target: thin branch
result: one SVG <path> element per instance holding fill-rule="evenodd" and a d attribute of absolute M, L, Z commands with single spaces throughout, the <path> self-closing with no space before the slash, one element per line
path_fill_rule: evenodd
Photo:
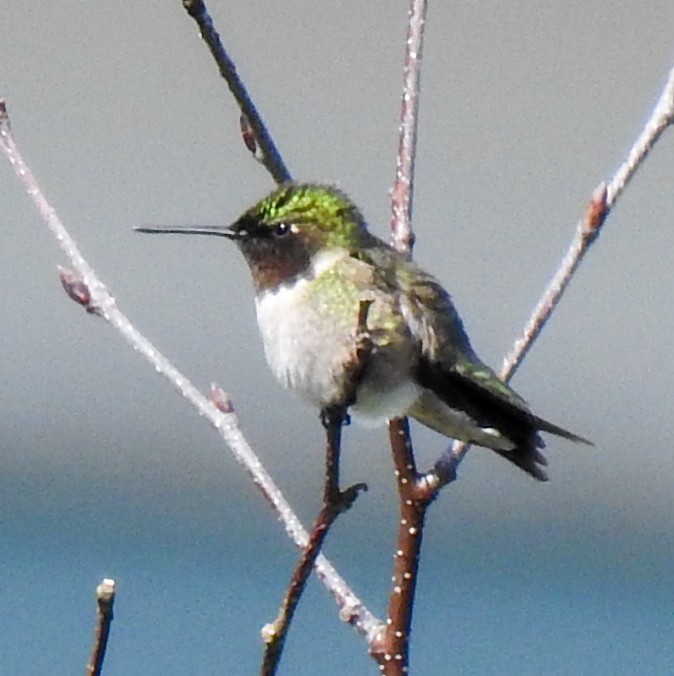
<path fill-rule="evenodd" d="M 512 349 L 505 357 L 499 375 L 506 382 L 510 380 L 519 367 L 538 336 L 541 332 L 564 293 L 574 274 L 591 245 L 597 237 L 608 213 L 607 199 L 607 191 L 604 184 L 600 184 L 595 191 L 588 205 L 584 218 L 578 223 L 575 235 L 553 278 L 538 303 L 524 329 L 522 337 L 516 341 Z"/>
<path fill-rule="evenodd" d="M 311 530 L 311 535 L 293 574 L 276 619 L 262 629 L 262 635 L 266 645 L 262 665 L 260 672 L 261 676 L 271 676 L 277 672 L 286 638 L 294 615 L 317 557 L 322 548 L 331 527 L 339 516 L 350 508 L 361 490 L 367 489 L 365 484 L 356 484 L 342 492 L 339 488 L 339 466 L 341 447 L 341 431 L 347 416 L 345 407 L 340 406 L 326 412 L 324 420 L 327 440 L 325 485 L 324 489 L 323 506 Z"/>
<path fill-rule="evenodd" d="M 207 45 L 216 63 L 221 75 L 225 80 L 243 115 L 241 124 L 245 144 L 267 169 L 278 185 L 291 180 L 291 175 L 284 162 L 255 105 L 249 95 L 245 86 L 239 77 L 234 63 L 226 51 L 203 0 L 182 0 L 185 9 L 198 25 L 202 38 Z M 253 137 L 247 139 L 245 132 L 248 128 Z"/>
<path fill-rule="evenodd" d="M 359 493 L 368 487 L 364 484 L 354 484 L 342 492 L 339 481 L 342 426 L 348 418 L 347 410 L 355 400 L 357 387 L 367 359 L 373 348 L 372 340 L 367 328 L 367 317 L 372 300 L 364 300 L 360 302 L 353 355 L 345 366 L 345 390 L 342 395 L 342 404 L 324 409 L 320 414 L 326 433 L 326 467 L 322 508 L 312 528 L 309 542 L 300 559 L 293 574 L 276 619 L 263 628 L 262 635 L 266 645 L 260 675 L 273 676 L 278 669 L 285 641 L 295 612 L 305 588 L 317 555 L 321 550 L 330 529 L 338 517 L 352 506 Z"/>
<path fill-rule="evenodd" d="M 674 67 L 670 70 L 666 83 L 654 108 L 642 131 L 631 148 L 625 160 L 608 183 L 599 185 L 593 194 L 584 216 L 578 224 L 573 238 L 564 257 L 533 311 L 522 333 L 504 359 L 499 375 L 506 383 L 512 377 L 538 337 L 563 295 L 580 263 L 593 242 L 597 239 L 606 218 L 632 178 L 665 130 L 674 123 Z M 434 469 L 427 478 L 442 485 L 456 477 L 456 469 L 467 453 L 469 445 L 458 441 L 438 461 Z"/>
<path fill-rule="evenodd" d="M 630 150 L 626 159 L 616 172 L 607 185 L 607 206 L 610 211 L 630 181 L 666 128 L 674 123 L 674 66 L 670 71 L 668 78 L 654 109 L 644 128 Z"/>
<path fill-rule="evenodd" d="M 390 420 L 389 433 L 400 501 L 400 518 L 396 551 L 394 556 L 393 587 L 389 600 L 388 615 L 386 630 L 381 639 L 371 644 L 370 653 L 379 665 L 382 673 L 388 676 L 398 676 L 407 673 L 409 665 L 409 643 L 424 526 L 427 509 L 437 495 L 437 489 L 418 475 L 407 418 Z"/>
<path fill-rule="evenodd" d="M 189 401 L 197 410 L 218 432 L 270 505 L 297 547 L 305 547 L 309 537 L 298 518 L 258 459 L 241 432 L 235 413 L 224 413 L 211 401 L 199 392 L 182 373 L 171 364 L 133 325 L 117 306 L 116 301 L 80 252 L 77 245 L 42 192 L 34 175 L 23 159 L 14 139 L 4 101 L 0 100 L 0 146 L 13 168 L 16 175 L 69 260 L 74 270 L 68 282 L 68 286 L 77 285 L 77 295 L 84 294 L 86 310 L 103 318 L 117 330 L 128 344 L 148 361 L 157 373 L 163 375 L 183 397 Z M 320 555 L 316 562 L 316 574 L 334 598 L 339 608 L 342 619 L 351 624 L 369 641 L 379 633 L 381 622 L 368 610 L 326 558 Z"/>
<path fill-rule="evenodd" d="M 391 676 L 407 674 L 409 662 L 409 642 L 422 539 L 426 512 L 436 493 L 435 487 L 418 477 L 407 418 L 389 420 L 389 435 L 399 495 L 400 515 L 396 552 L 394 558 L 393 585 L 389 601 L 388 616 L 384 635 L 370 646 L 371 655 L 378 663 L 382 673 Z M 412 212 L 421 62 L 427 0 L 411 0 L 409 9 L 398 147 L 396 173 L 391 195 L 392 206 L 391 237 L 392 246 L 402 253 L 411 256 L 414 238 L 411 222 Z"/>
<path fill-rule="evenodd" d="M 414 235 L 411 223 L 418 116 L 423 37 L 427 4 L 427 0 L 411 0 L 408 16 L 408 26 L 403 76 L 403 94 L 402 98 L 395 180 L 391 193 L 392 218 L 391 223 L 391 244 L 400 252 L 410 255 L 414 244 Z"/>
<path fill-rule="evenodd" d="M 111 625 L 113 618 L 113 607 L 116 594 L 116 585 L 114 580 L 105 578 L 96 588 L 97 604 L 97 622 L 95 632 L 94 644 L 86 672 L 86 676 L 100 676 L 106 651 Z"/>

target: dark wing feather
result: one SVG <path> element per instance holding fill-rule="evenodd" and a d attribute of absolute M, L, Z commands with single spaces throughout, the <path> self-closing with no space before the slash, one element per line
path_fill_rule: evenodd
<path fill-rule="evenodd" d="M 538 432 L 543 431 L 577 442 L 592 444 L 586 440 L 533 414 L 524 400 L 481 361 L 474 351 L 450 296 L 436 279 L 377 239 L 372 237 L 374 247 L 362 249 L 359 255 L 373 264 L 378 274 L 378 283 L 390 293 L 398 289 L 404 291 L 400 296 L 401 311 L 420 342 L 422 355 L 417 366 L 416 377 L 421 385 L 435 393 L 450 408 L 463 411 L 480 426 L 495 428 L 514 443 L 512 451 L 493 450 L 542 482 L 548 479 L 542 467 L 548 463 L 539 449 L 545 446 Z"/>
<path fill-rule="evenodd" d="M 541 467 L 548 463 L 539 449 L 545 445 L 539 434 L 537 423 L 542 421 L 529 412 L 480 383 L 452 369 L 448 370 L 441 364 L 422 359 L 418 365 L 417 376 L 421 385 L 431 390 L 450 407 L 464 411 L 480 426 L 495 428 L 514 443 L 514 448 L 509 451 L 495 451 L 540 481 L 547 481 L 547 476 Z"/>
<path fill-rule="evenodd" d="M 496 428 L 516 445 L 511 451 L 493 450 L 541 481 L 547 480 L 547 476 L 540 466 L 548 464 L 540 449 L 546 445 L 538 433 L 544 431 L 572 441 L 592 445 L 589 441 L 533 414 L 520 396 L 506 384 L 499 380 L 495 373 L 482 363 L 468 362 L 459 362 L 448 368 L 446 364 L 421 358 L 417 370 L 417 376 L 422 386 L 429 388 L 450 407 L 465 411 L 480 426 Z"/>

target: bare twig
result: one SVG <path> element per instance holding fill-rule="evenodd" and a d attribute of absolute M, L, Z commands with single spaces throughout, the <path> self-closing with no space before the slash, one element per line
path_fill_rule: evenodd
<path fill-rule="evenodd" d="M 504 359 L 500 375 L 506 381 L 512 377 L 541 331 L 566 289 L 572 277 L 591 244 L 595 241 L 606 218 L 629 182 L 666 128 L 674 122 L 674 68 L 672 68 L 665 86 L 653 111 L 643 130 L 632 146 L 626 159 L 618 169 L 607 185 L 601 184 L 595 189 L 584 215 L 577 225 L 575 235 L 558 269 L 540 299 L 524 329 L 522 337 L 517 340 L 511 350 Z"/>
<path fill-rule="evenodd" d="M 557 271 L 535 309 L 523 332 L 522 337 L 517 340 L 509 353 L 505 357 L 499 375 L 506 383 L 514 375 L 536 339 L 543 329 L 571 280 L 574 273 L 591 245 L 595 240 L 608 213 L 606 186 L 600 183 L 588 205 L 584 218 L 578 223 L 575 236 Z"/>
<path fill-rule="evenodd" d="M 630 150 L 626 159 L 616 172 L 607 185 L 607 209 L 611 210 L 630 181 L 666 128 L 674 123 L 674 66 L 670 71 L 666 83 L 652 112 L 641 133 Z"/>
<path fill-rule="evenodd" d="M 373 347 L 367 328 L 367 317 L 371 301 L 365 300 L 360 302 L 354 350 L 349 362 L 345 364 L 346 380 L 342 404 L 323 409 L 321 416 L 326 433 L 326 467 L 322 508 L 311 530 L 310 538 L 293 574 L 276 619 L 263 628 L 262 635 L 266 645 L 260 672 L 262 676 L 271 676 L 276 673 L 291 622 L 304 590 L 316 558 L 321 549 L 331 527 L 338 517 L 350 508 L 360 492 L 367 489 L 366 484 L 354 484 L 342 492 L 339 485 L 341 442 L 342 428 L 348 417 L 348 407 L 354 402 L 358 383 L 367 358 Z"/>
<path fill-rule="evenodd" d="M 403 89 L 395 179 L 391 194 L 392 217 L 391 222 L 391 244 L 400 252 L 410 255 L 414 244 L 414 236 L 411 224 L 418 113 L 418 107 L 420 87 L 420 76 L 425 18 L 428 0 L 411 0 L 408 17 L 408 26 L 404 67 Z"/>
<path fill-rule="evenodd" d="M 422 538 L 426 511 L 436 492 L 428 482 L 419 482 L 407 418 L 389 421 L 389 434 L 397 481 L 401 517 L 398 530 L 398 539 L 394 563 L 393 582 L 385 631 L 381 638 L 370 645 L 370 651 L 383 673 L 391 676 L 407 673 L 409 659 L 408 649 Z M 408 27 L 404 68 L 404 78 L 395 182 L 391 194 L 392 205 L 391 244 L 402 253 L 411 256 L 414 239 L 411 223 L 421 61 L 425 18 L 427 4 L 426 0 L 411 0 L 408 17 Z"/>
<path fill-rule="evenodd" d="M 590 246 L 596 239 L 606 218 L 624 190 L 650 151 L 668 126 L 674 124 L 674 68 L 672 68 L 664 87 L 650 117 L 629 152 L 627 156 L 607 185 L 600 184 L 595 190 L 583 218 L 578 224 L 572 241 L 557 270 L 534 309 L 522 333 L 504 359 L 499 375 L 506 382 L 510 380 L 536 340 L 564 293 Z M 458 466 L 468 451 L 469 445 L 458 441 L 438 461 L 428 479 L 443 484 L 453 480 Z"/>
<path fill-rule="evenodd" d="M 341 428 L 346 415 L 346 408 L 342 409 L 341 415 L 334 411 L 324 419 L 327 437 L 326 482 L 324 496 L 324 505 L 312 529 L 308 543 L 293 575 L 276 620 L 263 628 L 263 635 L 266 645 L 261 674 L 274 674 L 281 656 L 286 635 L 295 610 L 330 526 L 345 507 L 345 498 L 338 489 L 339 453 L 341 446 Z M 240 127 L 243 142 L 255 159 L 264 165 L 278 184 L 291 180 L 291 176 L 245 87 L 236 72 L 236 67 L 224 48 L 203 0 L 182 0 L 185 8 L 198 24 L 201 34 L 241 110 Z M 364 358 L 362 352 L 368 348 L 359 343 L 356 349 L 353 369 L 360 369 Z M 359 329 L 365 325 L 369 304 L 361 303 L 358 323 Z M 347 403 L 354 399 L 357 378 L 355 371 L 347 381 L 354 383 L 354 391 L 344 398 Z M 351 503 L 358 493 L 358 487 L 351 487 L 352 498 Z"/>
<path fill-rule="evenodd" d="M 247 90 L 237 73 L 235 65 L 223 46 L 221 40 L 203 0 L 182 0 L 187 13 L 197 22 L 201 34 L 231 92 L 238 104 L 244 117 L 241 121 L 242 132 L 247 129 L 253 138 L 244 136 L 246 145 L 267 169 L 278 185 L 290 180 L 291 176 L 277 148 Z"/>
<path fill-rule="evenodd" d="M 111 625 L 113 618 L 113 608 L 116 592 L 116 585 L 114 580 L 110 579 L 104 579 L 97 587 L 96 591 L 97 601 L 97 622 L 95 632 L 94 644 L 86 672 L 87 676 L 100 676 L 106 651 Z"/>
<path fill-rule="evenodd" d="M 16 175 L 69 260 L 74 272 L 74 279 L 79 289 L 78 294 L 85 294 L 87 309 L 103 318 L 117 330 L 128 344 L 151 364 L 156 372 L 166 377 L 176 390 L 195 407 L 204 418 L 215 428 L 266 499 L 283 524 L 287 533 L 298 547 L 306 547 L 309 535 L 243 436 L 236 415 L 220 411 L 215 404 L 199 392 L 181 372 L 177 369 L 134 327 L 129 319 L 119 310 L 113 297 L 80 252 L 77 245 L 42 192 L 34 175 L 23 159 L 12 134 L 4 101 L 0 100 L 0 147 L 10 162 Z M 369 642 L 380 632 L 381 622 L 368 610 L 326 558 L 321 555 L 316 559 L 316 574 L 335 599 L 343 619 L 353 625 Z M 81 297 L 76 300 L 81 305 Z"/>
<path fill-rule="evenodd" d="M 400 501 L 400 518 L 396 551 L 394 557 L 393 586 L 389 601 L 386 631 L 381 638 L 370 646 L 371 654 L 379 665 L 382 673 L 388 676 L 396 676 L 407 673 L 409 662 L 409 642 L 425 517 L 429 506 L 438 493 L 434 486 L 424 481 L 423 477 L 418 474 L 407 419 L 403 418 L 389 421 L 389 434 Z"/>
<path fill-rule="evenodd" d="M 506 356 L 499 374 L 500 378 L 506 382 L 510 380 L 526 356 L 543 329 L 572 278 L 575 271 L 592 243 L 598 235 L 608 213 L 606 201 L 607 192 L 604 184 L 599 184 L 586 210 L 584 218 L 578 223 L 575 236 L 556 273 L 538 303 L 523 331 L 523 335 L 514 343 L 513 347 Z M 439 488 L 456 479 L 458 467 L 470 448 L 470 444 L 456 440 L 449 449 L 440 457 L 432 471 L 428 476 L 429 481 L 436 482 Z"/>
<path fill-rule="evenodd" d="M 323 506 L 311 530 L 311 535 L 293 574 L 276 619 L 262 629 L 262 635 L 266 645 L 260 675 L 271 676 L 276 673 L 291 622 L 305 588 L 315 561 L 322 548 L 330 528 L 340 514 L 349 509 L 360 491 L 366 487 L 362 483 L 350 487 L 343 493 L 339 488 L 339 462 L 341 447 L 341 432 L 346 416 L 346 407 L 340 406 L 324 412 L 324 423 L 327 438 L 326 451 L 326 468 Z"/>

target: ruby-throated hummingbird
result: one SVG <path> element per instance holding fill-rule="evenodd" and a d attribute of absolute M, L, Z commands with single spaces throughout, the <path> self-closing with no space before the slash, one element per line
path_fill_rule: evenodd
<path fill-rule="evenodd" d="M 356 419 L 383 423 L 390 418 L 408 415 L 446 436 L 490 448 L 541 481 L 548 478 L 540 466 L 546 464 L 540 430 L 578 442 L 591 443 L 533 414 L 526 402 L 479 359 L 472 347 L 450 296 L 435 278 L 368 231 L 363 214 L 343 192 L 327 185 L 287 183 L 254 205 L 230 226 L 138 227 L 138 231 L 218 235 L 236 241 L 249 266 L 255 287 L 257 318 L 268 364 L 280 383 L 323 409 L 340 404 L 353 370 L 346 368 L 352 357 L 361 301 L 371 301 L 367 315 L 367 329 L 373 345 L 360 372 L 351 412 Z"/>

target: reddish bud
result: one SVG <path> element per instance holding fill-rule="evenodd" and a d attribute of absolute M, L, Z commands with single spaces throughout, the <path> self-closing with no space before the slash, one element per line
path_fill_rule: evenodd
<path fill-rule="evenodd" d="M 72 271 L 64 268 L 59 267 L 59 275 L 63 288 L 71 299 L 80 305 L 86 308 L 87 312 L 96 313 L 96 308 L 91 303 L 91 295 L 88 287 L 79 275 Z"/>
<path fill-rule="evenodd" d="M 604 222 L 609 210 L 607 203 L 607 189 L 605 183 L 601 183 L 595 190 L 589 203 L 582 224 L 582 232 L 585 238 L 591 241 L 598 235 L 600 229 Z"/>
<path fill-rule="evenodd" d="M 234 413 L 234 408 L 233 403 L 225 391 L 214 383 L 211 386 L 210 392 L 211 400 L 218 410 L 224 413 Z"/>
<path fill-rule="evenodd" d="M 240 117 L 240 128 L 243 141 L 247 149 L 255 156 L 257 152 L 257 143 L 254 131 L 246 115 L 243 112 Z"/>

